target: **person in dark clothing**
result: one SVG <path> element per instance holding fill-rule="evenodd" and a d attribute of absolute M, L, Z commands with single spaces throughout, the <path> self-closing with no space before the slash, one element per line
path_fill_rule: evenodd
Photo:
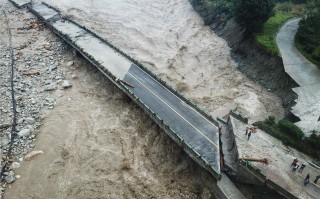
<path fill-rule="evenodd" d="M 314 182 L 316 185 L 319 179 L 320 179 L 320 175 L 318 175 L 314 181 Z"/>
<path fill-rule="evenodd" d="M 309 173 L 308 173 L 304 181 L 304 186 L 305 186 L 309 183 L 309 179 L 310 177 Z"/>
<path fill-rule="evenodd" d="M 298 162 L 298 160 L 299 159 L 295 158 L 292 163 L 291 166 L 295 166 Z"/>
<path fill-rule="evenodd" d="M 302 173 L 304 168 L 305 168 L 306 165 L 304 164 L 303 163 L 298 171 L 298 172 Z"/>
<path fill-rule="evenodd" d="M 295 172 L 299 167 L 299 165 L 297 164 L 295 164 L 292 170 L 292 172 Z"/>
<path fill-rule="evenodd" d="M 251 135 L 251 131 L 249 131 L 248 136 L 248 140 L 249 140 Z"/>
<path fill-rule="evenodd" d="M 250 129 L 250 127 L 248 126 L 246 127 L 246 131 L 245 135 L 247 135 Z"/>

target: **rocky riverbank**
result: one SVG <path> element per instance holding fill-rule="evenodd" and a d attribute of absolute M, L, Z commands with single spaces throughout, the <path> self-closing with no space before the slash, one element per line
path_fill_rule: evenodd
<path fill-rule="evenodd" d="M 55 107 L 56 100 L 52 93 L 56 90 L 64 90 L 73 86 L 69 81 L 74 77 L 61 71 L 61 67 L 71 67 L 73 64 L 65 54 L 69 47 L 64 42 L 50 34 L 49 31 L 44 29 L 44 24 L 40 22 L 29 14 L 24 10 L 19 10 L 4 3 L 4 10 L 7 12 L 10 28 L 13 35 L 14 63 L 14 70 L 13 81 L 14 85 L 13 90 L 16 103 L 16 123 L 15 130 L 11 136 L 11 131 L 13 127 L 13 104 L 11 94 L 11 58 L 9 42 L 9 36 L 5 16 L 1 12 L 0 23 L 0 77 L 1 94 L 0 111 L 1 135 L 0 133 L 1 147 L 0 154 L 2 158 L 1 163 L 1 170 L 3 170 L 3 174 L 2 188 L 6 188 L 10 184 L 21 177 L 20 175 L 15 175 L 15 170 L 19 167 L 21 162 L 25 159 L 29 160 L 43 151 L 34 151 L 36 145 L 34 143 L 40 127 L 42 123 L 42 119 L 47 112 Z M 12 147 L 10 141 L 13 135 L 13 140 Z M 11 146 L 11 153 L 8 151 Z"/>

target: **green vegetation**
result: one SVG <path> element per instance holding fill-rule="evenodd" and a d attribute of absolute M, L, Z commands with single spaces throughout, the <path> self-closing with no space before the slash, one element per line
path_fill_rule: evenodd
<path fill-rule="evenodd" d="M 318 136 L 314 133 L 308 138 L 307 138 L 303 136 L 303 132 L 295 125 L 289 121 L 287 120 L 281 120 L 277 123 L 276 124 L 275 119 L 273 116 L 269 116 L 266 120 L 261 122 L 257 122 L 256 124 L 258 128 L 264 131 L 274 137 L 280 140 L 281 140 L 284 145 L 292 147 L 318 160 L 320 160 L 320 136 Z"/>
<path fill-rule="evenodd" d="M 298 30 L 296 35 L 295 38 L 296 45 L 300 52 L 308 59 L 317 65 L 320 66 L 320 28 L 319 30 L 320 24 L 320 12 L 310 13 L 307 17 L 305 17 L 300 21 Z"/>
<path fill-rule="evenodd" d="M 278 3 L 274 9 L 273 8 L 274 15 L 269 18 L 264 25 L 262 31 L 259 33 L 255 35 L 255 37 L 257 44 L 263 48 L 268 52 L 272 54 L 277 55 L 279 54 L 279 50 L 276 43 L 276 34 L 278 30 L 285 22 L 287 20 L 290 18 L 297 16 L 301 16 L 305 14 L 306 14 L 306 9 L 304 4 L 294 4 L 291 2 L 286 2 L 282 3 Z M 305 2 L 300 0 L 301 1 L 295 1 L 296 3 L 300 3 Z"/>
<path fill-rule="evenodd" d="M 294 16 L 292 13 L 289 13 L 277 12 L 274 16 L 270 17 L 264 25 L 263 28 L 262 32 L 257 34 L 255 37 L 257 43 L 268 52 L 272 54 L 277 55 L 279 54 L 279 50 L 277 46 L 275 37 L 278 30 L 282 25 L 285 21 Z"/>
<path fill-rule="evenodd" d="M 234 5 L 232 0 L 231 1 L 225 0 L 189 0 L 191 4 L 198 13 L 200 14 L 204 21 L 205 25 L 208 25 L 213 23 L 217 21 L 218 22 L 224 21 L 227 18 L 233 15 L 233 7 Z"/>
<path fill-rule="evenodd" d="M 234 13 L 238 23 L 246 28 L 246 32 L 250 34 L 254 33 L 261 30 L 265 21 L 267 21 L 271 14 L 272 10 L 275 5 L 273 0 L 236 0 L 234 8 L 235 8 Z"/>

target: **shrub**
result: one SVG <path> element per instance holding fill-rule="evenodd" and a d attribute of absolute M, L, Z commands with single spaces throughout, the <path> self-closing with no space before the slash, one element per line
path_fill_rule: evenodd
<path fill-rule="evenodd" d="M 280 140 L 281 140 L 284 145 L 292 147 L 318 160 L 320 160 L 320 136 L 317 136 L 314 132 L 309 138 L 305 138 L 303 141 L 292 137 L 292 134 L 288 134 L 288 131 L 284 131 L 279 128 L 279 126 L 284 126 L 287 128 L 293 128 L 293 129 L 297 128 L 301 131 L 300 129 L 290 122 L 286 120 L 282 120 L 276 125 L 269 125 L 266 121 L 267 121 L 269 117 L 266 120 L 265 122 L 256 122 L 255 125 L 257 125 L 259 129 L 260 129 L 274 137 Z M 294 125 L 295 127 L 291 127 Z"/>
<path fill-rule="evenodd" d="M 318 64 L 320 63 L 320 28 L 319 30 L 320 24 L 320 13 L 311 13 L 311 14 L 304 18 L 299 22 L 299 27 L 295 37 L 295 39 L 298 49 L 309 59 L 315 63 Z"/>
<path fill-rule="evenodd" d="M 280 4 L 277 6 L 277 8 L 278 10 L 282 12 L 288 12 L 292 10 L 292 4 L 288 2 Z"/>
<path fill-rule="evenodd" d="M 272 0 L 237 0 L 235 4 L 235 10 L 234 12 L 237 20 L 239 24 L 243 25 L 246 29 L 247 33 L 254 33 L 262 29 L 264 22 L 267 21 L 272 12 L 272 10 L 275 5 L 274 1 Z"/>
<path fill-rule="evenodd" d="M 280 120 L 277 125 L 279 129 L 283 132 L 284 132 L 289 136 L 297 140 L 301 140 L 304 135 L 304 134 L 301 130 L 301 129 L 296 126 L 296 125 L 289 121 L 284 119 L 285 120 Z"/>
<path fill-rule="evenodd" d="M 269 116 L 265 121 L 265 123 L 271 126 L 274 126 L 276 124 L 275 117 L 273 116 Z"/>

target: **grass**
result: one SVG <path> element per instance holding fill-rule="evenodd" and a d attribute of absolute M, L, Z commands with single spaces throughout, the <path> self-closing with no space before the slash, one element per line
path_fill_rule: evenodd
<path fill-rule="evenodd" d="M 300 16 L 304 14 L 305 14 L 306 10 L 304 9 L 304 5 L 300 5 L 289 3 L 284 3 L 280 4 L 277 4 L 275 8 L 274 9 L 274 15 L 269 18 L 265 23 L 261 32 L 255 35 L 256 43 L 268 52 L 274 55 L 278 55 L 279 54 L 279 50 L 276 43 L 276 34 L 278 30 L 288 19 L 296 16 Z"/>
<path fill-rule="evenodd" d="M 303 47 L 296 42 L 295 43 L 295 44 L 300 53 L 310 61 L 319 67 L 320 67 L 320 61 L 316 59 L 314 59 L 312 55 L 306 52 Z"/>
<path fill-rule="evenodd" d="M 276 34 L 278 30 L 282 25 L 285 21 L 294 16 L 292 13 L 284 13 L 280 12 L 273 15 L 275 16 L 270 17 L 264 25 L 262 32 L 257 34 L 255 37 L 257 43 L 268 52 L 272 54 L 277 55 L 279 54 L 279 50 L 276 43 Z"/>

